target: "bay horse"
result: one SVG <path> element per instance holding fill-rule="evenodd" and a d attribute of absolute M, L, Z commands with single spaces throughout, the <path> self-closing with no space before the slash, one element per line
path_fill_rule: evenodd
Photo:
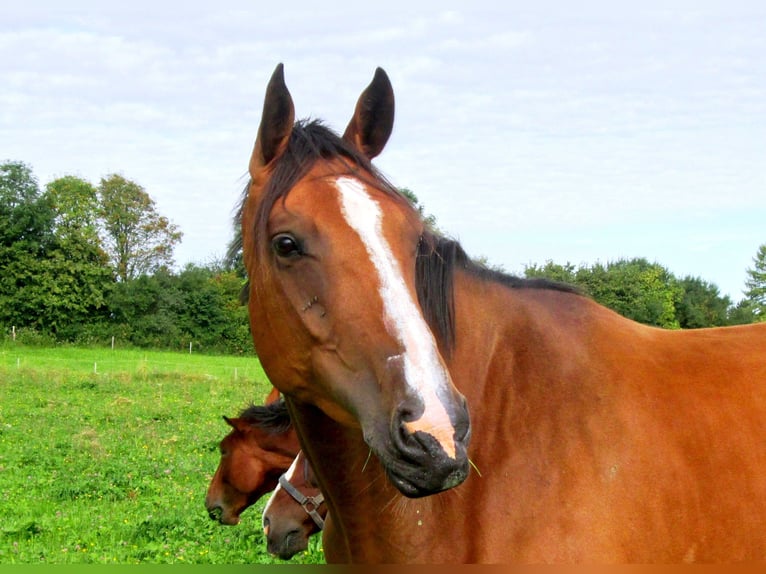
<path fill-rule="evenodd" d="M 262 518 L 264 530 L 267 540 L 267 550 L 272 554 L 286 560 L 298 553 L 307 549 L 310 536 L 321 531 L 324 527 L 327 509 L 323 496 L 318 486 L 313 471 L 304 454 L 300 451 L 289 469 L 279 478 L 279 483 L 269 499 L 264 509 Z"/>
<path fill-rule="evenodd" d="M 283 394 L 301 443 L 330 509 L 322 542 L 327 562 L 668 562 L 764 560 L 766 549 L 766 324 L 685 331 L 662 330 L 630 321 L 564 285 L 512 277 L 472 262 L 458 243 L 427 228 L 414 209 L 372 165 L 393 131 L 394 101 L 390 80 L 380 68 L 362 93 L 342 137 L 317 121 L 297 121 L 281 63 L 269 80 L 240 213 L 244 258 L 249 278 L 249 314 L 254 345 L 269 379 Z"/>
<path fill-rule="evenodd" d="M 274 400 L 264 405 L 251 405 L 234 418 L 222 417 L 232 429 L 219 443 L 221 458 L 207 491 L 205 505 L 210 517 L 226 525 L 237 525 L 240 521 L 240 514 L 277 486 L 280 477 L 290 466 L 300 450 L 297 434 L 291 423 L 284 400 Z"/>

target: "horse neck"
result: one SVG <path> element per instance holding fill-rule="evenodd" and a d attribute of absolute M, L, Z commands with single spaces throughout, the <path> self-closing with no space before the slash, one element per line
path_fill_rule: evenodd
<path fill-rule="evenodd" d="M 566 428 L 567 421 L 588 420 L 590 410 L 603 402 L 604 385 L 611 384 L 591 375 L 594 369 L 603 369 L 611 360 L 604 345 L 595 357 L 592 351 L 594 337 L 602 337 L 619 348 L 645 336 L 645 327 L 630 321 L 578 294 L 549 288 L 511 287 L 461 271 L 455 275 L 454 293 L 456 334 L 454 351 L 447 363 L 454 382 L 467 401 L 471 418 L 472 435 L 469 455 L 478 468 L 492 467 L 493 442 L 501 440 L 498 429 L 506 429 L 509 436 L 532 436 L 547 429 Z"/>
<path fill-rule="evenodd" d="M 363 440 L 359 429 L 347 428 L 335 422 L 314 407 L 293 402 L 287 399 L 293 421 L 300 437 L 303 450 L 327 505 L 330 519 L 326 524 L 323 534 L 324 553 L 328 562 L 383 562 L 392 560 L 392 549 L 400 547 L 402 543 L 389 535 L 396 530 L 396 516 L 392 516 L 390 511 L 393 501 L 402 497 L 390 483 L 377 459 Z M 381 538 L 381 533 L 390 533 L 387 537 Z"/>

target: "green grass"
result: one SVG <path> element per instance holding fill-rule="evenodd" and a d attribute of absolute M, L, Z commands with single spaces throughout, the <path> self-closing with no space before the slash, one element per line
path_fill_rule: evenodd
<path fill-rule="evenodd" d="M 209 519 L 204 507 L 205 491 L 218 462 L 217 444 L 228 430 L 220 415 L 233 415 L 250 402 L 262 402 L 270 387 L 257 359 L 160 352 L 70 348 L 40 349 L 0 345 L 0 563 L 279 563 L 266 553 L 259 519 L 265 499 L 244 513 L 240 526 L 225 527 Z M 292 558 L 294 563 L 321 563 L 321 542 L 315 536 L 308 552 Z"/>

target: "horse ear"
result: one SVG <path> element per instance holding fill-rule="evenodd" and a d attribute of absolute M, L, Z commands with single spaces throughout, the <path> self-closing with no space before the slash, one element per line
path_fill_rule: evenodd
<path fill-rule="evenodd" d="M 265 404 L 267 405 L 277 401 L 280 397 L 280 393 L 278 389 L 276 387 L 272 387 L 272 388 L 264 403 Z"/>
<path fill-rule="evenodd" d="M 281 154 L 287 146 L 294 122 L 294 107 L 292 99 L 284 80 L 284 67 L 280 62 L 273 73 L 267 87 L 261 120 L 249 167 L 250 175 L 255 179 L 262 169 Z"/>
<path fill-rule="evenodd" d="M 344 133 L 343 138 L 353 144 L 370 159 L 378 155 L 383 149 L 392 132 L 394 117 L 394 95 L 392 86 L 386 72 L 381 68 L 377 68 L 373 80 L 360 96 L 357 102 L 354 114 Z"/>
<path fill-rule="evenodd" d="M 230 426 L 235 429 L 237 428 L 235 423 L 233 419 L 228 418 L 227 416 L 223 415 L 222 417 L 225 422 Z"/>

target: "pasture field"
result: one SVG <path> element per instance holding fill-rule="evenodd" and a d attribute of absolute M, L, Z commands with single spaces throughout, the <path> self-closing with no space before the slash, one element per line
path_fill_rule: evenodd
<path fill-rule="evenodd" d="M 205 491 L 219 460 L 218 443 L 228 430 L 220 415 L 232 416 L 251 402 L 261 403 L 271 388 L 256 358 L 211 356 L 180 353 L 70 348 L 41 349 L 0 343 L 0 563 L 209 564 L 282 563 L 267 554 L 259 520 L 265 499 L 244 513 L 241 524 L 235 527 L 223 526 L 209 519 L 204 506 Z M 321 541 L 315 536 L 308 551 L 291 559 L 291 563 L 322 563 Z"/>

